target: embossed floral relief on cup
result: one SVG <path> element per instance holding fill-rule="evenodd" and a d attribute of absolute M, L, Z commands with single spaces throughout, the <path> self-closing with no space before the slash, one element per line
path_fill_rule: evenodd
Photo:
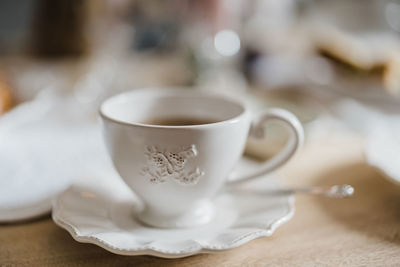
<path fill-rule="evenodd" d="M 189 160 L 195 158 L 199 154 L 195 145 L 174 150 L 159 149 L 157 146 L 146 146 L 144 153 L 147 160 L 147 165 L 143 167 L 142 174 L 149 179 L 150 182 L 156 184 L 166 182 L 169 178 L 179 183 L 187 185 L 192 185 L 197 184 L 199 180 L 205 173 L 198 167 L 187 170 L 185 166 Z"/>

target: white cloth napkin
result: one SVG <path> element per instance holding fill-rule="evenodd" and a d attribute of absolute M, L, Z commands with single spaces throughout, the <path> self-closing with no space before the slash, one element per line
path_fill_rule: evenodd
<path fill-rule="evenodd" d="M 348 101 L 342 101 L 336 108 L 339 115 L 345 123 L 363 134 L 366 139 L 365 153 L 367 162 L 376 167 L 392 180 L 396 182 L 400 183 L 400 114 L 388 114 L 368 106 L 360 104 L 354 101 L 346 100 Z"/>
<path fill-rule="evenodd" d="M 81 179 L 98 174 L 115 173 L 106 152 L 98 125 L 92 109 L 88 109 L 78 103 L 71 97 L 63 97 L 42 93 L 30 102 L 24 103 L 0 118 L 0 221 L 12 221 L 37 216 L 49 211 L 51 207 L 51 200 L 69 185 L 75 179 Z"/>
<path fill-rule="evenodd" d="M 366 104 L 362 104 L 354 100 L 346 99 L 340 101 L 331 108 L 335 116 L 324 116 L 318 119 L 316 127 L 320 130 L 313 131 L 313 135 L 323 129 L 324 131 L 337 132 L 343 132 L 351 130 L 365 138 L 365 154 L 367 163 L 377 168 L 393 181 L 400 183 L 400 113 L 391 113 L 385 112 L 383 107 L 379 110 Z"/>

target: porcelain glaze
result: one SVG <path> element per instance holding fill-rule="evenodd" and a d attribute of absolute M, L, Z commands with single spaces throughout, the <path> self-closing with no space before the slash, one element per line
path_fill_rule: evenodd
<path fill-rule="evenodd" d="M 106 175 L 102 177 L 90 177 L 83 182 L 86 184 L 76 184 L 60 195 L 54 203 L 52 216 L 55 223 L 68 231 L 78 242 L 92 243 L 114 253 L 124 255 L 150 255 L 167 258 L 179 258 L 201 253 L 214 253 L 238 247 L 254 239 L 271 235 L 277 227 L 291 218 L 294 213 L 294 198 L 292 194 L 273 195 L 248 193 L 254 190 L 260 191 L 260 187 L 269 192 L 280 187 L 279 177 L 268 175 L 247 184 L 245 188 L 221 192 L 211 202 L 215 210 L 215 215 L 208 223 L 192 228 L 158 228 L 145 226 L 133 218 L 140 209 L 140 204 L 138 200 L 126 186 L 116 177 Z M 240 161 L 239 172 L 244 172 L 260 165 L 256 162 L 248 162 L 244 160 Z"/>
<path fill-rule="evenodd" d="M 152 89 L 141 89 L 115 96 L 103 102 L 100 111 L 105 142 L 114 165 L 124 181 L 139 197 L 144 204 L 142 211 L 135 213 L 142 222 L 157 227 L 175 228 L 190 227 L 207 223 L 214 217 L 215 209 L 210 200 L 222 188 L 229 174 L 241 156 L 250 130 L 251 117 L 247 108 L 238 101 L 187 89 L 160 90 Z M 286 149 L 245 179 L 249 179 L 270 172 L 284 163 L 293 155 L 301 144 L 303 132 L 300 123 L 293 115 L 284 110 L 277 109 L 264 112 L 256 126 L 257 134 L 267 121 L 276 120 L 284 123 L 293 135 Z M 152 125 L 145 123 L 155 118 L 171 118 L 183 116 L 204 119 L 212 119 L 215 123 L 196 125 L 174 126 Z"/>

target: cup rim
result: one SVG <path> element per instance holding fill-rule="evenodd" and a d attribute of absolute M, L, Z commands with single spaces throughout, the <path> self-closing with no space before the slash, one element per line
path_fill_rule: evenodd
<path fill-rule="evenodd" d="M 235 123 L 239 121 L 249 113 L 248 109 L 246 108 L 245 104 L 236 99 L 232 97 L 219 94 L 211 92 L 200 91 L 194 88 L 176 87 L 166 87 L 164 88 L 145 88 L 135 89 L 116 94 L 105 99 L 101 104 L 98 110 L 99 115 L 104 119 L 115 123 L 130 126 L 146 128 L 171 129 L 191 129 L 206 128 L 226 125 Z M 142 92 L 147 92 L 160 93 L 165 96 L 172 95 L 176 95 L 183 96 L 181 95 L 199 96 L 208 97 L 228 102 L 241 108 L 241 112 L 237 115 L 231 118 L 211 123 L 204 124 L 190 125 L 159 125 L 149 124 L 137 122 L 130 122 L 114 118 L 106 114 L 104 110 L 104 106 L 111 101 L 116 101 L 117 99 L 126 97 L 128 95 Z"/>

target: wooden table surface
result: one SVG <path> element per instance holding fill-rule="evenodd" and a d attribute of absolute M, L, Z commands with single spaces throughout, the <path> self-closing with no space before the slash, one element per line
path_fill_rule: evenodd
<path fill-rule="evenodd" d="M 297 196 L 296 201 L 296 212 L 292 220 L 283 225 L 270 237 L 258 239 L 232 250 L 215 254 L 203 254 L 180 259 L 164 259 L 148 256 L 123 256 L 115 255 L 94 245 L 78 243 L 64 230 L 54 224 L 49 216 L 29 222 L 13 225 L 0 225 L 0 266 L 173 266 L 351 266 L 400 266 L 400 187 L 389 182 L 378 172 L 364 163 L 362 140 L 355 138 L 337 140 L 327 138 L 310 143 L 286 166 L 280 172 L 290 185 L 320 185 L 348 183 L 354 186 L 356 190 L 355 196 L 348 199 L 330 199 L 308 196 Z"/>

